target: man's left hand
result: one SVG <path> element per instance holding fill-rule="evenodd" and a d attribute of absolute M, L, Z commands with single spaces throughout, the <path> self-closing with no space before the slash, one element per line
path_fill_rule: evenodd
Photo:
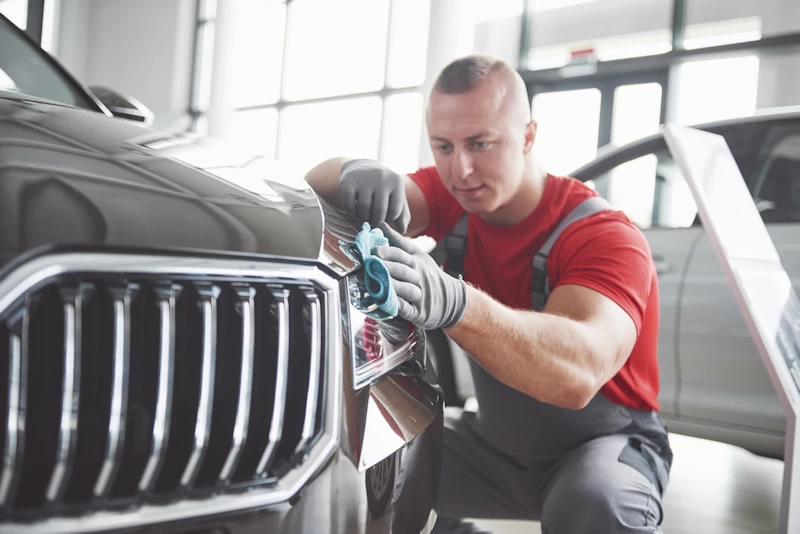
<path fill-rule="evenodd" d="M 465 281 L 453 277 L 441 270 L 432 257 L 420 249 L 409 239 L 403 237 L 384 222 L 379 227 L 388 239 L 390 247 L 377 247 L 375 253 L 386 265 L 399 300 L 399 316 L 423 329 L 428 330 L 453 327 L 462 319 L 466 308 L 467 290 Z"/>

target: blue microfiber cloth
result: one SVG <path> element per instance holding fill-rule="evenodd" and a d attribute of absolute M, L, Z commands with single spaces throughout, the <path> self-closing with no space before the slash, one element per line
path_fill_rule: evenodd
<path fill-rule="evenodd" d="M 390 280 L 389 272 L 381 259 L 373 255 L 374 248 L 389 245 L 388 240 L 379 228 L 372 229 L 366 221 L 352 243 L 340 241 L 340 249 L 353 261 L 364 265 L 364 285 L 368 294 L 361 301 L 358 307 L 368 316 L 378 320 L 392 319 L 398 315 L 399 307 L 398 299 Z"/>

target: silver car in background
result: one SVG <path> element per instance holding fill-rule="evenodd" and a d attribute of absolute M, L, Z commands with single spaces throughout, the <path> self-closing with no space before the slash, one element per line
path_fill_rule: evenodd
<path fill-rule="evenodd" d="M 661 304 L 661 324 L 659 338 L 660 401 L 662 413 L 672 432 L 729 443 L 765 456 L 783 458 L 785 414 L 756 349 L 721 266 L 702 227 L 689 189 L 660 134 L 602 152 L 595 160 L 572 173 L 577 179 L 594 184 L 595 189 L 614 203 L 617 184 L 644 193 L 636 199 L 638 221 L 648 239 L 659 276 Z M 698 126 L 699 129 L 722 135 L 729 146 L 797 292 L 800 288 L 800 109 L 771 111 L 751 117 Z"/>

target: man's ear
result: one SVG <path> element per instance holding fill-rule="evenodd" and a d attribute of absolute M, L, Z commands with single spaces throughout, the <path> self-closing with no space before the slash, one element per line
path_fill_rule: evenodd
<path fill-rule="evenodd" d="M 528 155 L 531 151 L 537 135 L 538 124 L 535 120 L 531 120 L 525 127 L 525 138 L 524 153 Z"/>

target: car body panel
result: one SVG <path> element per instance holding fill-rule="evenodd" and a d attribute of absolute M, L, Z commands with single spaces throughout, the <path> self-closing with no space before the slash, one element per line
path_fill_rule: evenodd
<path fill-rule="evenodd" d="M 660 385 L 659 398 L 660 410 L 662 414 L 678 414 L 678 390 L 680 369 L 675 341 L 678 337 L 678 329 L 681 318 L 679 311 L 682 293 L 684 289 L 683 282 L 687 266 L 691 257 L 692 243 L 701 229 L 653 229 L 644 232 L 650 246 L 656 267 L 659 285 L 660 309 L 660 327 L 658 341 L 658 355 Z"/>
<path fill-rule="evenodd" d="M 318 260 L 322 245 L 323 221 L 317 198 L 299 174 L 266 159 L 247 157 L 225 146 L 201 147 L 202 140 L 180 139 L 133 122 L 108 117 L 96 112 L 37 102 L 0 97 L 0 265 L 41 245 L 87 245 L 266 255 Z"/>

